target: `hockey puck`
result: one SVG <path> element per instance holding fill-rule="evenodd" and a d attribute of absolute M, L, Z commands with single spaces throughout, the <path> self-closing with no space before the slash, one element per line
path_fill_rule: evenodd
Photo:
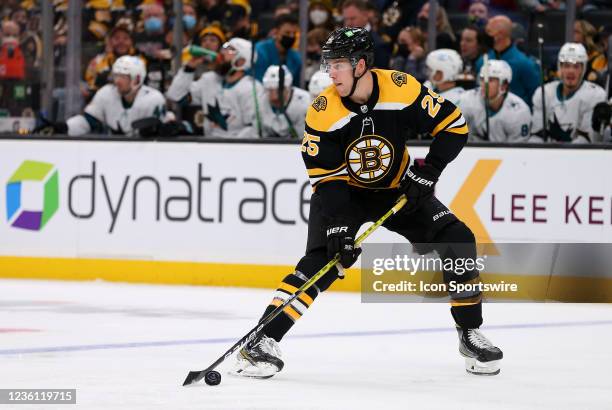
<path fill-rule="evenodd" d="M 206 384 L 211 386 L 218 385 L 220 384 L 221 380 L 221 375 L 218 371 L 211 370 L 206 373 L 204 379 Z"/>

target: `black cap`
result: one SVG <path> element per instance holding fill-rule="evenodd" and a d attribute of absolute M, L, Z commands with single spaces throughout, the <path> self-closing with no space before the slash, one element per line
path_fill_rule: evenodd
<path fill-rule="evenodd" d="M 348 58 L 354 67 L 362 57 L 365 61 L 367 67 L 372 67 L 374 62 L 374 43 L 370 33 L 365 28 L 343 27 L 332 32 L 322 47 L 322 60 L 325 61 L 331 59 Z"/>

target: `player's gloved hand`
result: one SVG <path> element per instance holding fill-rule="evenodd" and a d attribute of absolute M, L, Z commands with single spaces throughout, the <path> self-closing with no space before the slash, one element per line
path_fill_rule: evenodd
<path fill-rule="evenodd" d="M 612 107 L 606 102 L 600 102 L 594 107 L 592 117 L 592 127 L 595 132 L 600 132 L 600 128 L 603 126 L 604 130 L 609 124 L 612 117 Z"/>
<path fill-rule="evenodd" d="M 32 134 L 41 134 L 45 135 L 60 134 L 68 134 L 68 128 L 66 122 L 54 122 L 47 119 L 41 116 L 38 119 L 38 125 L 32 130 Z"/>
<path fill-rule="evenodd" d="M 343 218 L 333 220 L 326 230 L 327 238 L 327 254 L 330 259 L 335 257 L 338 253 L 340 257 L 340 263 L 344 268 L 348 268 L 354 264 L 361 253 L 361 249 L 355 246 L 355 236 L 359 227 L 355 223 Z"/>
<path fill-rule="evenodd" d="M 414 210 L 419 208 L 423 203 L 434 195 L 434 187 L 437 182 L 441 172 L 432 166 L 427 164 L 423 165 L 419 165 L 415 162 L 408 170 L 400 184 L 400 191 L 407 197 L 409 210 Z"/>

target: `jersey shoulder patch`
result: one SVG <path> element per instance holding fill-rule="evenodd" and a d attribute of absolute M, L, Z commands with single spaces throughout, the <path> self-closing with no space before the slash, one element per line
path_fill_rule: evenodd
<path fill-rule="evenodd" d="M 417 98 L 421 91 L 421 84 L 412 76 L 406 73 L 392 70 L 374 69 L 373 71 L 376 75 L 379 87 L 379 103 L 385 103 L 400 104 L 404 106 L 410 106 Z"/>
<path fill-rule="evenodd" d="M 329 87 L 314 99 L 308 108 L 305 121 L 307 126 L 315 130 L 326 132 L 333 131 L 336 127 L 333 126 L 340 124 L 342 119 L 348 118 L 351 112 L 343 105 L 340 97 L 334 87 Z"/>

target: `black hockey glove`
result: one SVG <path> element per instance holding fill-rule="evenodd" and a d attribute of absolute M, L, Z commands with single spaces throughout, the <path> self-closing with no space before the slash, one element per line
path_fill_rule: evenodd
<path fill-rule="evenodd" d="M 38 119 L 38 125 L 32 130 L 32 134 L 41 134 L 45 135 L 60 134 L 68 134 L 68 128 L 66 122 L 54 122 L 47 119 L 41 116 Z"/>
<path fill-rule="evenodd" d="M 612 107 L 608 103 L 604 102 L 600 102 L 594 107 L 592 117 L 592 127 L 595 132 L 600 132 L 600 128 L 603 126 L 604 130 L 609 124 L 612 117 Z"/>
<path fill-rule="evenodd" d="M 340 255 L 340 263 L 344 268 L 348 268 L 354 264 L 361 253 L 361 249 L 355 246 L 355 236 L 359 227 L 354 223 L 342 218 L 339 218 L 332 221 L 332 223 L 328 226 L 326 231 L 327 239 L 327 255 L 330 259 L 335 257 L 336 253 Z"/>
<path fill-rule="evenodd" d="M 419 165 L 415 162 L 408 170 L 400 184 L 400 192 L 406 195 L 408 202 L 408 210 L 413 211 L 417 209 L 426 201 L 434 195 L 434 188 L 440 175 L 440 171 L 430 165 Z"/>

